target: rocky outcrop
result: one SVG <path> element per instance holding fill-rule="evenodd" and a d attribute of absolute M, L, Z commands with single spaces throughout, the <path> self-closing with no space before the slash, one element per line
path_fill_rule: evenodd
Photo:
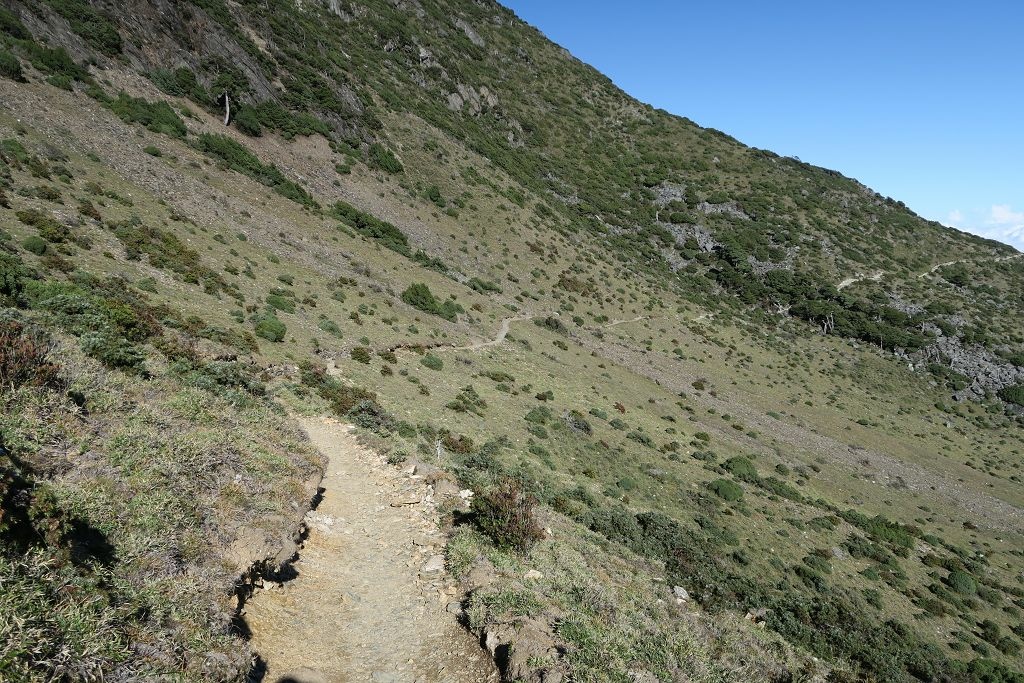
<path fill-rule="evenodd" d="M 1024 382 L 1024 368 L 1012 365 L 984 347 L 979 345 L 966 346 L 958 337 L 940 336 L 925 349 L 913 355 L 912 358 L 921 363 L 940 362 L 954 371 L 971 379 L 971 385 L 953 394 L 956 400 L 975 400 L 984 398 L 986 394 Z"/>

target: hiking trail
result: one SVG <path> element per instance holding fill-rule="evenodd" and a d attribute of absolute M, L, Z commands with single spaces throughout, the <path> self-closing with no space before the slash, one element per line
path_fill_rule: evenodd
<path fill-rule="evenodd" d="M 296 577 L 281 584 L 267 582 L 246 604 L 243 615 L 259 660 L 256 679 L 268 683 L 344 683 L 359 681 L 378 683 L 472 683 L 499 680 L 494 664 L 474 638 L 456 622 L 458 590 L 444 568 L 444 535 L 439 529 L 431 489 L 421 478 L 387 464 L 381 455 L 359 444 L 351 427 L 327 417 L 298 418 L 313 444 L 328 458 L 321 504 L 305 516 L 309 534 L 291 568 Z"/>

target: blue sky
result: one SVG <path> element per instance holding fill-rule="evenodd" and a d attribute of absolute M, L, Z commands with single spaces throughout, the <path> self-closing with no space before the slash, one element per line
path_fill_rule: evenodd
<path fill-rule="evenodd" d="M 898 2 L 720 1 L 501 0 L 523 19 L 643 101 L 728 133 L 745 143 L 840 171 L 909 206 L 922 216 L 1024 248 L 1024 2 L 987 0 L 969 2 L 902 0 Z"/>

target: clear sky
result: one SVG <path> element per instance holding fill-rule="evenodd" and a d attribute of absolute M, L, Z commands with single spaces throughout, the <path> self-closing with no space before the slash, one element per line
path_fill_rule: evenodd
<path fill-rule="evenodd" d="M 1024 0 L 905 0 L 845 2 L 793 0 L 674 0 L 501 0 L 527 22 L 611 78 L 622 89 L 645 102 L 721 130 L 750 145 L 840 171 L 909 206 L 924 217 L 1024 248 Z"/>

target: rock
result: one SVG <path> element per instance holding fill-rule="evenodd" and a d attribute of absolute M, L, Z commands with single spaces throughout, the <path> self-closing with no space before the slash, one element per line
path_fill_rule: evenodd
<path fill-rule="evenodd" d="M 434 496 L 436 500 L 443 500 L 447 498 L 458 498 L 460 491 L 456 483 L 446 479 L 443 479 L 433 484 L 434 492 Z"/>
<path fill-rule="evenodd" d="M 688 591 L 684 588 L 680 586 L 673 586 L 673 594 L 678 602 L 684 602 L 689 600 L 689 596 Z"/>
<path fill-rule="evenodd" d="M 485 632 L 484 645 L 485 647 L 492 657 L 496 654 L 497 649 L 501 643 L 496 631 L 490 630 Z"/>
<path fill-rule="evenodd" d="M 443 555 L 434 555 L 429 558 L 422 568 L 422 572 L 426 573 L 430 573 L 442 571 L 445 566 L 445 560 Z"/>
<path fill-rule="evenodd" d="M 422 462 L 416 462 L 412 473 L 417 476 L 426 477 L 433 474 L 442 473 L 441 469 L 431 464 Z"/>
<path fill-rule="evenodd" d="M 537 580 L 542 579 L 544 575 L 540 572 L 534 569 L 529 569 L 524 575 L 524 580 Z"/>
<path fill-rule="evenodd" d="M 454 601 L 447 603 L 446 607 L 446 611 L 451 614 L 460 615 L 463 611 L 461 603 Z"/>

